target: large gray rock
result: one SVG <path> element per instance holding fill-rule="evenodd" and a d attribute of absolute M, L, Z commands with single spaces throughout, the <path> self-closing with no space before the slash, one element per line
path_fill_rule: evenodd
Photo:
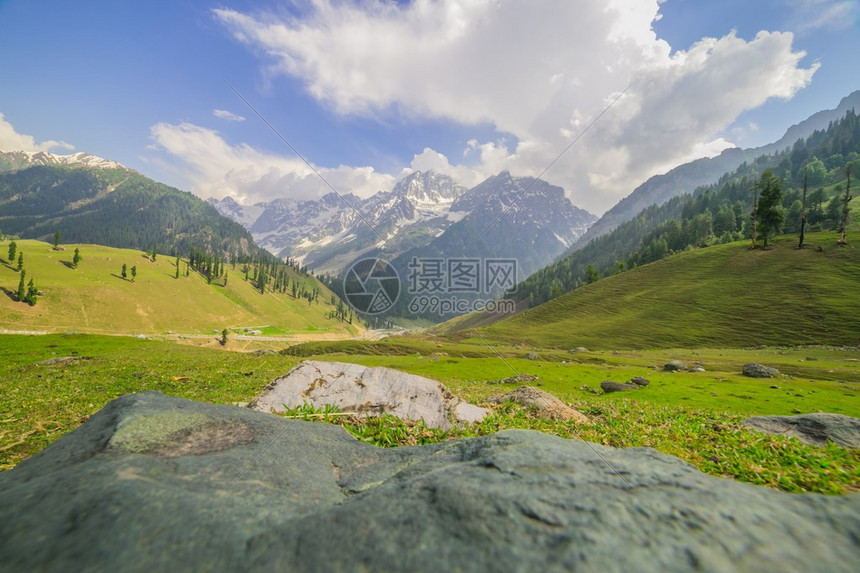
<path fill-rule="evenodd" d="M 318 407 L 334 405 L 344 412 L 354 412 L 360 415 L 371 415 L 392 414 L 402 419 L 415 420 L 423 419 L 428 427 L 447 429 L 452 427 L 451 420 L 458 422 L 474 422 L 482 420 L 487 413 L 486 409 L 472 405 L 460 399 L 437 381 L 387 368 L 369 368 L 361 365 L 335 362 L 304 361 L 283 376 L 268 384 L 259 395 L 250 402 L 248 407 L 258 411 L 281 413 L 287 408 L 294 408 L 306 403 Z"/>
<path fill-rule="evenodd" d="M 827 439 L 842 447 L 860 448 L 860 418 L 831 413 L 812 413 L 793 416 L 758 416 L 745 419 L 742 423 L 750 428 L 774 435 L 780 435 L 793 436 L 810 445 L 826 445 Z"/>
<path fill-rule="evenodd" d="M 756 378 L 771 378 L 779 375 L 779 371 L 775 368 L 769 367 L 756 363 L 752 363 L 746 364 L 742 367 L 742 373 L 744 376 Z"/>
<path fill-rule="evenodd" d="M 0 568 L 10 571 L 448 571 L 772 571 L 855 571 L 860 553 L 860 496 L 794 495 L 704 475 L 686 463 L 648 448 L 618 449 L 526 431 L 505 431 L 491 436 L 418 447 L 380 449 L 358 442 L 339 427 L 285 419 L 247 409 L 190 402 L 152 392 L 121 397 L 39 454 L 0 475 Z"/>

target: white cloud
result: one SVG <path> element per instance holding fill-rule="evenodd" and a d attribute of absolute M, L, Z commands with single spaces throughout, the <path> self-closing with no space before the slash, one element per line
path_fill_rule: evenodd
<path fill-rule="evenodd" d="M 227 110 L 217 109 L 213 109 L 212 113 L 215 117 L 229 121 L 240 122 L 247 120 L 245 117 L 234 113 Z"/>
<path fill-rule="evenodd" d="M 33 136 L 18 133 L 10 123 L 4 119 L 4 115 L 0 112 L 0 151 L 26 151 L 31 152 L 48 151 L 58 148 L 65 150 L 73 150 L 74 146 L 62 141 L 49 140 L 37 143 Z"/>
<path fill-rule="evenodd" d="M 300 79 L 313 97 L 337 113 L 390 119 L 391 111 L 416 118 L 446 118 L 468 126 L 491 122 L 500 134 L 512 134 L 516 145 L 501 140 L 470 143 L 466 151 L 469 168 L 450 164 L 449 159 L 427 149 L 415 156 L 413 163 L 439 165 L 439 169 L 468 178 L 507 169 L 518 175 L 538 175 L 633 80 L 629 92 L 545 175 L 545 179 L 564 186 L 576 204 L 600 213 L 651 175 L 703 154 L 714 154 L 733 144 L 719 136 L 740 114 L 774 97 L 788 99 L 808 83 L 818 66 L 800 67 L 803 52 L 792 52 L 792 34 L 761 32 L 748 42 L 729 30 L 723 38 L 707 38 L 678 51 L 657 37 L 650 24 L 659 17 L 659 0 L 534 0 L 530 2 L 494 2 L 474 0 L 416 0 L 404 6 L 380 0 L 355 3 L 315 0 L 308 14 L 290 21 L 268 13 L 243 13 L 230 9 L 214 9 L 214 15 L 241 42 L 259 53 L 268 74 L 286 74 Z"/>
<path fill-rule="evenodd" d="M 354 193 L 360 196 L 368 196 L 380 190 L 388 190 L 395 182 L 392 176 L 378 173 L 371 167 L 340 166 L 333 168 L 310 167 L 300 159 L 268 154 L 246 145 L 229 145 L 217 131 L 187 123 L 178 124 L 158 123 L 151 128 L 151 137 L 156 149 L 161 149 L 182 162 L 173 172 L 191 192 L 203 198 L 230 196 L 240 202 L 248 204 L 280 198 L 307 199 L 316 198 L 335 189 L 339 194 Z"/>
<path fill-rule="evenodd" d="M 860 8 L 857 0 L 786 0 L 794 12 L 792 23 L 799 33 L 803 33 L 820 28 L 827 28 L 836 30 L 851 28 L 855 24 Z"/>

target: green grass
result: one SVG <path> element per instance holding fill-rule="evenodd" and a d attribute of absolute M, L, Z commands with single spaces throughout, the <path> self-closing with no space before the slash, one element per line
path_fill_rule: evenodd
<path fill-rule="evenodd" d="M 860 344 L 860 315 L 857 311 L 856 287 L 860 272 L 860 248 L 837 246 L 834 232 L 809 234 L 806 249 L 797 250 L 795 237 L 781 237 L 770 250 L 749 250 L 747 241 L 688 251 L 599 281 L 479 330 L 486 337 L 520 342 L 542 347 L 569 348 L 580 346 L 603 349 L 699 347 L 740 347 L 757 345 L 822 344 L 855 346 Z"/>
<path fill-rule="evenodd" d="M 633 396 L 636 401 L 655 406 L 676 406 L 724 411 L 739 415 L 786 415 L 824 411 L 860 417 L 860 351 L 820 347 L 749 349 L 712 349 L 631 351 L 620 353 L 601 351 L 574 354 L 536 349 L 541 360 L 523 359 L 524 349 L 500 345 L 483 346 L 483 357 L 479 345 L 462 341 L 456 345 L 431 346 L 434 353 L 403 352 L 412 343 L 411 349 L 426 348 L 426 341 L 404 339 L 386 344 L 381 341 L 365 352 L 321 354 L 313 358 L 361 364 L 367 366 L 385 366 L 439 380 L 459 395 L 473 402 L 508 390 L 494 382 L 516 374 L 526 373 L 539 376 L 542 389 L 570 402 L 593 398 L 602 381 L 625 382 L 635 376 L 644 376 L 651 381 L 650 386 L 634 394 L 612 394 L 599 397 L 607 403 Z M 750 362 L 759 362 L 779 369 L 782 375 L 771 379 L 753 379 L 741 375 L 742 366 Z M 689 366 L 701 365 L 705 372 L 662 372 L 663 364 L 674 359 L 682 360 Z M 339 343 L 312 343 L 317 348 L 339 346 Z M 471 346 L 473 351 L 462 350 Z"/>
<path fill-rule="evenodd" d="M 201 275 L 193 272 L 186 278 L 184 261 L 180 263 L 180 278 L 175 279 L 175 258 L 160 255 L 154 263 L 140 251 L 89 245 L 64 245 L 65 251 L 56 251 L 47 243 L 28 240 L 17 241 L 18 251 L 24 253 L 24 269 L 44 294 L 33 308 L 14 299 L 20 276 L 7 260 L 8 241 L 0 242 L 0 330 L 18 331 L 79 332 L 112 334 L 163 333 L 167 332 L 208 334 L 215 330 L 261 324 L 280 335 L 320 332 L 341 333 L 345 336 L 356 334 L 360 329 L 326 317 L 331 308 L 329 291 L 312 277 L 294 276 L 301 284 L 322 289 L 318 303 L 308 304 L 305 299 L 294 300 L 290 294 L 261 294 L 244 280 L 238 265 L 235 270 L 229 267 L 226 287 L 220 279 L 209 285 Z M 136 281 L 123 280 L 120 275 L 122 264 L 137 268 Z M 76 246 L 84 258 L 76 270 L 70 266 Z"/>
<path fill-rule="evenodd" d="M 0 469 L 8 469 L 18 462 L 44 448 L 60 436 L 74 429 L 111 400 L 123 394 L 154 390 L 173 396 L 206 402 L 227 404 L 248 401 L 273 379 L 284 374 L 298 362 L 294 359 L 272 354 L 260 355 L 184 346 L 172 343 L 123 337 L 111 337 L 87 335 L 50 335 L 44 336 L 0 335 L 0 434 Z M 75 360 L 52 365 L 41 365 L 46 359 L 74 356 Z"/>
<path fill-rule="evenodd" d="M 740 427 L 740 420 L 750 414 L 783 414 L 824 410 L 859 416 L 857 368 L 860 352 L 821 347 L 785 349 L 566 353 L 540 350 L 540 361 L 521 358 L 527 349 L 502 345 L 490 347 L 479 339 L 463 339 L 457 343 L 405 338 L 385 339 L 356 352 L 355 341 L 305 344 L 303 354 L 310 348 L 348 350 L 316 358 L 395 368 L 440 380 L 460 396 L 475 402 L 515 387 L 488 383 L 520 372 L 539 375 L 541 387 L 580 409 L 592 419 L 589 425 L 577 426 L 538 418 L 527 410 L 506 405 L 481 423 L 446 433 L 389 417 L 365 420 L 328 416 L 329 421 L 342 424 L 358 438 L 377 445 L 405 445 L 486 434 L 509 428 L 526 428 L 619 447 L 650 446 L 693 463 L 707 473 L 791 491 L 810 491 L 833 494 L 859 489 L 858 452 L 834 446 L 809 447 L 794 439 L 769 437 Z M 44 336 L 0 335 L 0 469 L 7 469 L 74 429 L 113 398 L 126 393 L 155 390 L 174 396 L 214 403 L 247 402 L 271 380 L 287 372 L 301 358 L 287 354 L 251 354 L 185 346 L 159 341 L 120 337 L 56 334 Z M 596 395 L 580 388 L 597 387 L 602 379 L 623 381 L 633 375 L 644 375 L 653 381 L 646 389 L 627 394 Z M 739 375 L 741 364 L 755 360 L 774 366 L 791 376 L 771 380 L 752 380 Z M 704 365 L 707 372 L 666 374 L 653 369 L 671 358 Z M 310 419 L 327 419 L 303 409 L 290 414 Z M 76 359 L 51 365 L 43 361 L 70 355 Z"/>

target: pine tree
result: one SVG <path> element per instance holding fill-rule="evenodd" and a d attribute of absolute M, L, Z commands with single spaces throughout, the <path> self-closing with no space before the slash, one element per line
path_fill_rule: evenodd
<path fill-rule="evenodd" d="M 760 197 L 758 201 L 756 219 L 759 223 L 761 236 L 763 240 L 763 247 L 767 248 L 769 239 L 781 232 L 785 217 L 785 213 L 782 207 L 782 182 L 769 170 L 763 173 L 756 187 L 760 190 Z"/>
<path fill-rule="evenodd" d="M 175 274 L 174 278 L 177 279 L 179 278 L 180 260 L 178 256 L 177 256 L 175 264 Z"/>
<path fill-rule="evenodd" d="M 17 300 L 24 302 L 26 295 L 25 282 L 25 278 L 26 272 L 22 269 L 20 274 L 20 278 L 17 293 Z"/>
<path fill-rule="evenodd" d="M 132 282 L 135 282 L 137 272 L 136 270 L 136 266 L 132 266 L 131 268 L 131 272 Z"/>
<path fill-rule="evenodd" d="M 8 260 L 11 265 L 14 262 L 17 251 L 17 244 L 15 241 L 11 241 L 9 245 L 8 256 Z"/>
<path fill-rule="evenodd" d="M 851 164 L 849 163 L 846 167 L 846 173 L 847 179 L 843 196 L 841 198 L 842 207 L 841 220 L 839 230 L 840 235 L 839 244 L 842 245 L 847 245 L 846 229 L 849 211 L 850 210 L 849 203 L 854 198 L 850 193 L 851 171 Z"/>
<path fill-rule="evenodd" d="M 127 265 L 124 263 L 122 266 L 121 272 L 121 276 L 123 279 L 127 279 Z"/>
<path fill-rule="evenodd" d="M 80 254 L 79 248 L 76 248 L 74 252 L 73 259 L 73 267 L 76 268 L 81 260 L 82 260 L 82 256 Z"/>
<path fill-rule="evenodd" d="M 23 272 L 23 252 L 19 252 L 18 260 L 17 265 L 17 270 Z"/>
<path fill-rule="evenodd" d="M 807 218 L 807 190 L 808 174 L 806 171 L 804 175 L 801 208 L 801 214 L 799 234 L 799 238 L 798 249 L 803 248 L 805 236 L 805 229 Z"/>
<path fill-rule="evenodd" d="M 58 229 L 55 233 L 54 238 L 54 249 L 57 250 L 59 246 L 60 238 L 60 232 Z"/>
<path fill-rule="evenodd" d="M 27 293 L 24 300 L 31 306 L 34 306 L 37 300 L 38 294 L 38 290 L 35 285 L 34 280 L 31 278 L 28 285 Z"/>
<path fill-rule="evenodd" d="M 758 181 L 756 181 L 753 186 L 753 193 L 754 195 L 752 209 L 750 217 L 752 222 L 751 227 L 751 242 L 752 240 L 751 248 L 756 250 L 757 246 L 758 229 L 757 228 L 758 219 L 757 221 L 758 213 L 758 192 L 759 188 Z"/>

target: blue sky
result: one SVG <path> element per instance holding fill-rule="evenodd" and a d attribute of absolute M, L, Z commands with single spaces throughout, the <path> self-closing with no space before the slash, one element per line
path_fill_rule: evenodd
<path fill-rule="evenodd" d="M 436 169 L 469 186 L 505 168 L 520 176 L 538 174 L 632 82 L 628 90 L 543 177 L 564 187 L 574 203 L 600 214 L 651 175 L 731 145 L 756 146 L 778 139 L 786 128 L 860 88 L 856 56 L 860 51 L 860 9 L 856 0 L 577 0 L 488 1 L 474 0 L 241 2 L 161 1 L 140 2 L 92 1 L 83 2 L 7 0 L 0 3 L 0 57 L 4 63 L 0 88 L 0 148 L 50 149 L 58 154 L 84 150 L 120 162 L 147 175 L 205 197 L 230 195 L 243 202 L 320 195 L 327 187 L 229 87 L 233 87 L 339 191 L 366 195 L 389 186 L 412 169 Z"/>

